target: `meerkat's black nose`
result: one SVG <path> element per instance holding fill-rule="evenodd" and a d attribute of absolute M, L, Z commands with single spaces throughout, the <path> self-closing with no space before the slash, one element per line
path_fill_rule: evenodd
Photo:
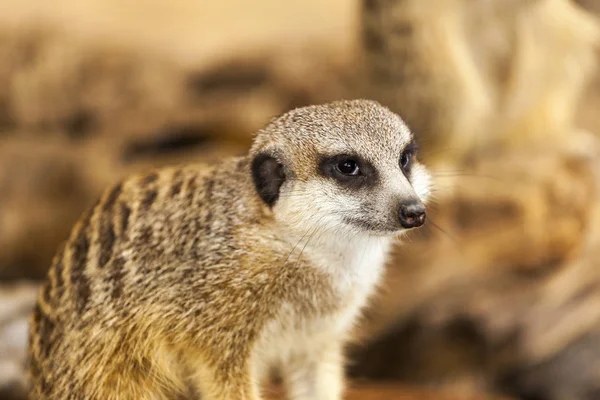
<path fill-rule="evenodd" d="M 399 210 L 399 219 L 402 227 L 407 229 L 421 226 L 424 224 L 426 217 L 426 213 L 424 205 L 418 201 L 414 201 L 412 202 L 404 203 L 400 205 Z"/>

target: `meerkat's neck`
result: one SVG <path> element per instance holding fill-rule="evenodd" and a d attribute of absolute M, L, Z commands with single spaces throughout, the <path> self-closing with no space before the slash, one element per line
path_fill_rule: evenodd
<path fill-rule="evenodd" d="M 382 274 L 387 259 L 390 246 L 394 239 L 390 237 L 381 237 L 362 235 L 350 236 L 333 233 L 325 233 L 317 237 L 306 237 L 297 239 L 297 245 L 294 251 L 296 257 L 304 257 L 309 259 L 313 265 L 330 275 L 342 291 L 360 288 L 370 291 L 379 280 Z"/>

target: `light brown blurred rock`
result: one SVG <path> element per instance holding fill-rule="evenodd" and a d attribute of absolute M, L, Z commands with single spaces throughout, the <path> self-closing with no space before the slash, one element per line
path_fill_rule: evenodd
<path fill-rule="evenodd" d="M 286 54 L 285 60 L 273 54 L 255 55 L 233 55 L 222 61 L 194 67 L 186 67 L 152 52 L 143 52 L 138 48 L 129 48 L 116 43 L 109 45 L 97 40 L 72 35 L 56 27 L 22 27 L 18 29 L 3 28 L 0 32 L 0 46 L 3 52 L 0 64 L 0 94 L 4 124 L 15 129 L 44 135 L 51 131 L 76 139 L 99 134 L 124 135 L 143 138 L 150 137 L 166 126 L 186 124 L 201 130 L 206 126 L 226 134 L 238 130 L 237 137 L 245 138 L 270 118 L 292 106 L 306 104 L 339 95 L 340 87 L 334 66 L 303 60 L 296 54 Z M 306 79 L 308 74 L 312 74 L 319 70 L 318 79 Z"/>
<path fill-rule="evenodd" d="M 364 59 L 366 71 L 363 93 L 378 100 L 403 115 L 423 143 L 423 154 L 430 165 L 460 165 L 464 158 L 489 148 L 510 150 L 523 146 L 532 146 L 539 142 L 568 142 L 568 133 L 572 130 L 581 95 L 596 67 L 597 56 L 594 51 L 600 42 L 600 25 L 595 17 L 568 0 L 510 0 L 477 2 L 424 0 L 387 1 L 383 0 L 362 0 Z"/>
<path fill-rule="evenodd" d="M 600 14 L 600 1 L 596 0 L 575 0 L 576 3 L 585 8 L 597 14 Z"/>

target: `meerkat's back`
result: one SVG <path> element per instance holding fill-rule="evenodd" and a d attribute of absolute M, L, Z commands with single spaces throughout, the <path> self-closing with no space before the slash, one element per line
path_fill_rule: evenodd
<path fill-rule="evenodd" d="M 205 296 L 215 302 L 227 299 L 219 293 L 224 290 L 231 294 L 245 289 L 242 284 L 250 279 L 232 280 L 230 262 L 237 257 L 235 246 L 236 238 L 246 227 L 247 233 L 258 240 L 260 235 L 253 232 L 248 217 L 257 215 L 252 202 L 243 202 L 244 180 L 236 179 L 236 175 L 243 172 L 245 160 L 233 160 L 218 166 L 185 167 L 156 171 L 129 179 L 108 190 L 96 204 L 82 216 L 68 241 L 55 258 L 47 281 L 42 288 L 32 321 L 30 369 L 40 395 L 63 398 L 72 393 L 89 393 L 87 389 L 77 387 L 98 372 L 108 376 L 97 376 L 96 379 L 118 380 L 117 375 L 140 381 L 151 391 L 153 386 L 166 384 L 145 376 L 160 365 L 152 353 L 162 351 L 152 346 L 171 342 L 176 348 L 183 327 L 169 317 L 181 313 L 202 313 L 202 305 L 194 292 L 195 286 L 201 286 Z M 236 314 L 230 303 L 214 309 L 230 312 L 225 319 L 214 313 L 197 319 L 200 324 L 214 318 L 225 324 L 227 318 L 243 319 L 252 315 L 252 311 L 241 307 Z M 165 365 L 163 373 L 185 376 L 185 371 L 169 372 L 171 365 Z M 176 392 L 186 386 L 181 382 L 169 389 Z M 130 353 L 136 354 L 137 360 L 126 359 Z M 89 354 L 91 347 L 102 354 Z M 53 383 L 45 382 L 51 373 Z"/>

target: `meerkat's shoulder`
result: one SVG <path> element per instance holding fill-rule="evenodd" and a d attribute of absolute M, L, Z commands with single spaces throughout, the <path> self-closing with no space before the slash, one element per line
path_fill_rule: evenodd
<path fill-rule="evenodd" d="M 141 247 L 136 248 L 136 252 L 143 252 L 147 248 L 138 239 L 160 236 L 160 227 L 165 225 L 185 227 L 186 221 L 192 219 L 207 222 L 207 216 L 214 219 L 221 218 L 223 213 L 235 213 L 235 208 L 230 204 L 241 201 L 243 197 L 240 193 L 247 185 L 241 181 L 250 180 L 246 161 L 242 158 L 230 158 L 214 163 L 205 163 L 157 168 L 132 174 L 106 188 L 94 204 L 86 209 L 75 224 L 65 245 L 65 254 L 72 255 L 66 259 L 67 264 L 75 264 L 71 268 L 87 269 L 94 265 L 101 267 L 109 262 L 113 257 L 115 249 L 127 243 Z M 165 237 L 165 241 L 173 237 Z"/>

